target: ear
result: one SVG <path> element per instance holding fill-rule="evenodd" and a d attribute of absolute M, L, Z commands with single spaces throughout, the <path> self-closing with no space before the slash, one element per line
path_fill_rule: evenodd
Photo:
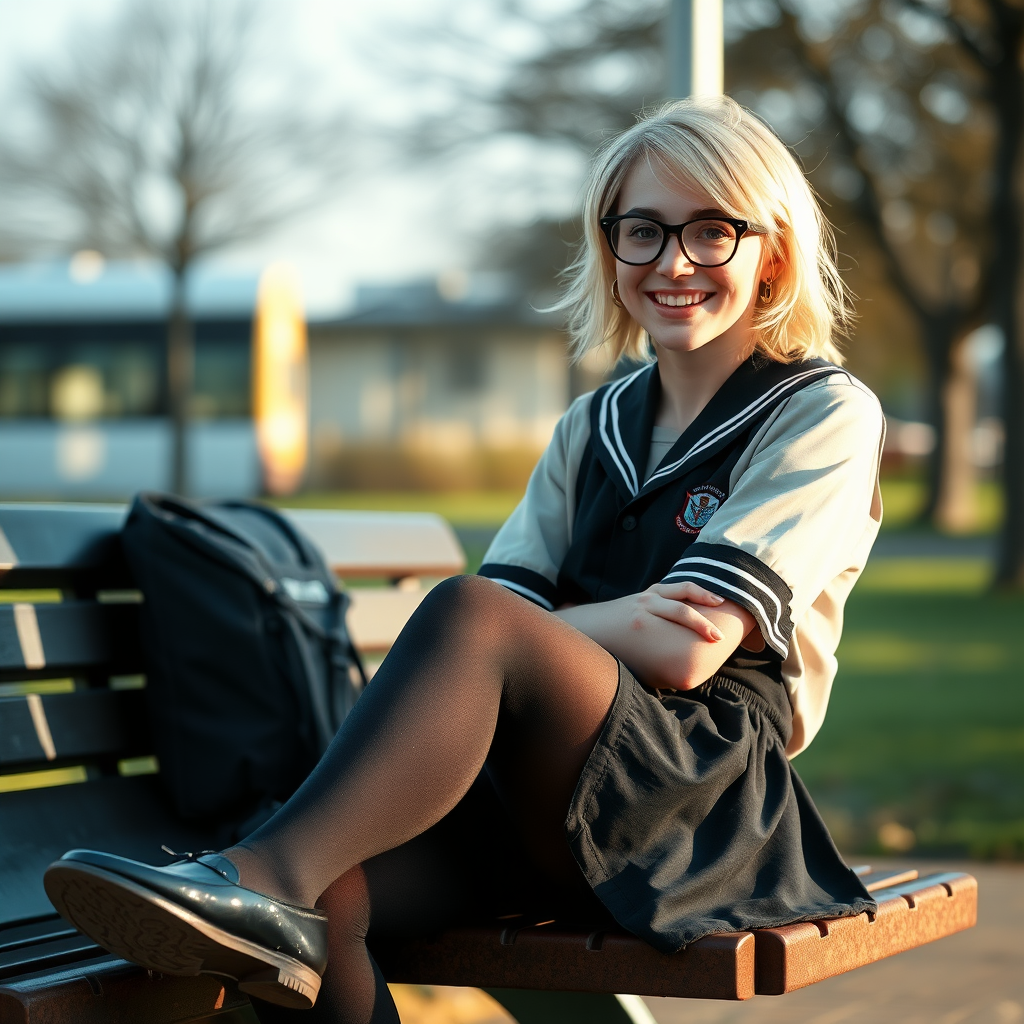
<path fill-rule="evenodd" d="M 759 280 L 762 284 L 772 281 L 777 277 L 781 267 L 781 262 L 779 257 L 765 250 L 762 260 L 759 275 Z"/>

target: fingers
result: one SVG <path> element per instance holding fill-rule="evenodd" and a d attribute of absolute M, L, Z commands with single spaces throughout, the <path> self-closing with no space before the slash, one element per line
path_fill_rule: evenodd
<path fill-rule="evenodd" d="M 691 582 L 681 582 L 672 584 L 657 584 L 649 588 L 661 596 L 676 601 L 688 601 L 692 603 L 712 607 L 723 604 L 724 598 Z"/>
<path fill-rule="evenodd" d="M 679 598 L 670 598 L 655 594 L 651 594 L 645 604 L 646 610 L 661 618 L 685 627 L 689 629 L 708 642 L 717 643 L 724 638 L 718 627 L 693 607 Z"/>

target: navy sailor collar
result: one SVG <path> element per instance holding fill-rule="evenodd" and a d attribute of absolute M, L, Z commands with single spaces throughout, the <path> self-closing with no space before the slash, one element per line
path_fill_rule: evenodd
<path fill-rule="evenodd" d="M 655 362 L 598 389 L 591 404 L 591 426 L 594 452 L 612 481 L 627 500 L 657 490 L 690 471 L 695 466 L 720 451 L 789 396 L 818 379 L 844 370 L 820 358 L 785 364 L 754 354 L 737 368 L 671 448 L 646 484 L 642 480 L 661 392 L 660 376 Z"/>

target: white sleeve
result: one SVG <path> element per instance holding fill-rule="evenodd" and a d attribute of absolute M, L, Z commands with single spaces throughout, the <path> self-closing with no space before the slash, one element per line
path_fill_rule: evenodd
<path fill-rule="evenodd" d="M 576 480 L 580 460 L 590 434 L 589 413 L 591 394 L 577 399 L 556 426 L 552 440 L 532 473 L 524 497 L 492 541 L 479 572 L 551 611 L 560 604 L 557 588 L 558 572 L 571 542 Z"/>
<path fill-rule="evenodd" d="M 693 544 L 667 574 L 663 581 L 691 580 L 745 607 L 756 619 L 766 643 L 782 658 L 787 657 L 794 627 L 833 580 L 865 558 L 863 541 L 866 529 L 876 526 L 881 513 L 877 495 L 877 480 L 884 421 L 877 399 L 864 386 L 845 375 L 835 374 L 796 393 L 781 406 L 752 440 L 732 474 L 729 494 Z"/>

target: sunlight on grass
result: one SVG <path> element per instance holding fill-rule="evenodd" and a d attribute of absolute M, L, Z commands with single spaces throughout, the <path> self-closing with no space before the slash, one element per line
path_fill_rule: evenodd
<path fill-rule="evenodd" d="M 959 558 L 887 558 L 871 560 L 855 590 L 858 595 L 870 593 L 910 593 L 976 594 L 985 589 L 991 577 L 991 567 L 985 559 Z"/>
<path fill-rule="evenodd" d="M 795 764 L 843 850 L 863 856 L 893 851 L 893 836 L 914 853 L 1024 859 L 1024 689 L 1018 642 L 1024 617 L 1024 597 L 993 594 L 988 588 L 991 568 L 983 559 L 933 558 L 873 559 L 848 602 L 843 641 L 838 652 L 839 672 L 822 732 Z"/>
<path fill-rule="evenodd" d="M 972 641 L 935 643 L 915 640 L 896 633 L 863 633 L 857 632 L 844 641 L 841 648 L 841 663 L 845 671 L 870 671 L 959 672 L 982 673 L 999 671 L 1010 668 L 1013 662 L 1009 645 L 997 642 Z"/>
<path fill-rule="evenodd" d="M 409 491 L 396 492 L 338 491 L 295 495 L 273 502 L 280 507 L 344 509 L 383 511 L 420 511 L 438 513 L 455 526 L 499 526 L 507 519 L 523 495 L 519 491 L 428 492 Z"/>
<path fill-rule="evenodd" d="M 882 478 L 881 485 L 884 509 L 883 530 L 898 529 L 914 524 L 925 502 L 925 484 L 923 479 L 915 477 Z M 976 496 L 978 511 L 978 523 L 974 533 L 989 533 L 997 529 L 1002 517 L 1002 499 L 1000 487 L 995 481 L 982 481 L 977 485 Z"/>

